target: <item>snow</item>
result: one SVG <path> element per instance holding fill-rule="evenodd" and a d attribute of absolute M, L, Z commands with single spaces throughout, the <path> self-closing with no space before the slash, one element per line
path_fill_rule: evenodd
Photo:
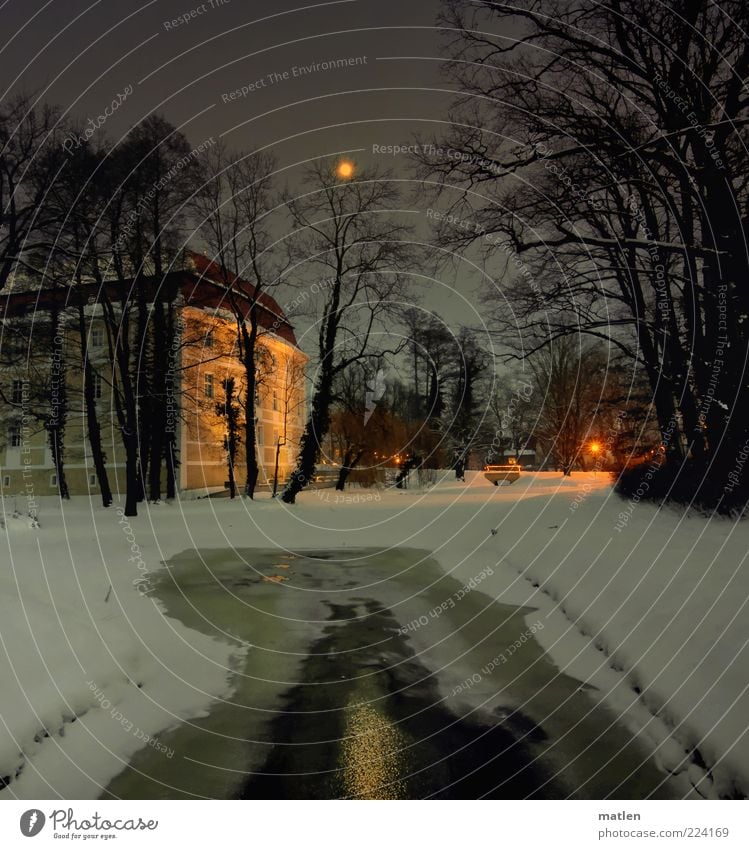
<path fill-rule="evenodd" d="M 51 499 L 42 500 L 40 529 L 34 530 L 19 519 L 5 522 L 6 530 L 0 532 L 0 544 L 5 550 L 0 560 L 0 679 L 4 682 L 0 699 L 0 778 L 16 778 L 2 794 L 38 798 L 92 798 L 129 758 L 142 745 L 159 745 L 152 735 L 205 710 L 215 697 L 228 690 L 229 671 L 236 648 L 188 630 L 163 615 L 157 603 L 132 583 L 143 575 L 128 558 L 133 556 L 116 510 L 93 510 L 86 499 L 78 498 L 62 509 Z M 194 652 L 209 660 L 201 670 L 202 691 L 183 682 L 195 663 Z M 154 552 L 155 535 L 147 526 L 135 533 L 144 550 Z"/>
<path fill-rule="evenodd" d="M 350 490 L 363 498 L 337 501 L 333 490 L 303 493 L 292 508 L 261 494 L 257 501 L 215 499 L 188 500 L 143 511 L 128 523 L 116 508 L 105 510 L 83 496 L 66 503 L 40 498 L 40 528 L 31 527 L 6 499 L 0 536 L 0 678 L 0 776 L 13 779 L 0 798 L 94 798 L 140 746 L 161 746 L 158 734 L 201 715 L 231 691 L 231 677 L 245 647 L 199 634 L 167 616 L 149 590 L 149 578 L 171 557 L 187 548 L 274 547 L 291 550 L 405 546 L 430 550 L 445 571 L 466 582 L 488 566 L 492 569 L 478 589 L 502 603 L 529 606 L 528 623 L 541 620 L 545 626 L 534 635 L 560 669 L 595 688 L 622 721 L 646 742 L 664 771 L 678 772 L 704 796 L 749 795 L 748 683 L 747 668 L 749 573 L 745 566 L 749 537 L 746 524 L 679 513 L 640 502 L 634 509 L 613 494 L 606 474 L 524 473 L 515 484 L 493 487 L 478 473 L 468 473 L 465 485 L 446 472 L 432 489 L 378 492 Z M 458 668 L 442 672 L 443 687 L 454 686 L 464 673 Z M 430 638 L 426 628 L 412 635 L 416 645 Z"/>

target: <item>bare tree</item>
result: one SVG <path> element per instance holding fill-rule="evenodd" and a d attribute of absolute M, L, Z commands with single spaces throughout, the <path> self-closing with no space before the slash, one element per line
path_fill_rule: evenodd
<path fill-rule="evenodd" d="M 38 269 L 39 279 L 52 279 L 59 292 L 65 291 L 64 302 L 75 314 L 75 321 L 70 323 L 77 335 L 82 381 L 81 397 L 89 446 L 103 507 L 110 506 L 113 499 L 107 471 L 99 414 L 96 402 L 96 382 L 105 378 L 93 360 L 92 332 L 101 333 L 102 327 L 97 324 L 96 309 L 88 304 L 93 298 L 92 282 L 97 276 L 92 270 L 99 262 L 98 252 L 101 246 L 101 216 L 106 202 L 96 172 L 105 166 L 104 153 L 92 149 L 86 142 L 68 151 L 65 164 L 48 194 L 47 203 L 58 208 L 48 235 L 51 246 L 46 256 L 44 268 Z"/>
<path fill-rule="evenodd" d="M 582 347 L 579 339 L 566 335 L 535 354 L 530 360 L 535 382 L 534 398 L 538 404 L 533 433 L 559 469 L 569 476 L 576 464 L 585 462 L 586 441 L 597 434 L 596 418 L 600 411 L 606 376 L 606 359 L 598 346 Z"/>
<path fill-rule="evenodd" d="M 410 413 L 415 418 L 439 419 L 444 414 L 446 403 L 445 394 L 449 380 L 454 376 L 455 360 L 458 355 L 459 343 L 443 320 L 436 314 L 412 307 L 404 311 L 404 322 L 408 331 L 410 355 L 413 371 L 413 394 L 416 404 Z"/>
<path fill-rule="evenodd" d="M 302 437 L 297 465 L 281 496 L 285 503 L 294 503 L 297 495 L 312 479 L 323 441 L 329 429 L 335 377 L 353 364 L 371 358 L 376 330 L 388 334 L 384 321 L 395 314 L 403 294 L 403 273 L 406 269 L 408 252 L 404 242 L 409 230 L 389 212 L 396 202 L 399 193 L 387 173 L 360 173 L 353 179 L 341 176 L 334 162 L 320 162 L 309 169 L 304 186 L 306 191 L 298 197 L 288 197 L 287 204 L 295 229 L 299 232 L 297 247 L 304 273 L 316 273 L 321 294 L 318 341 L 318 369 L 307 423 Z"/>
<path fill-rule="evenodd" d="M 216 414 L 225 421 L 225 433 L 223 441 L 223 447 L 226 452 L 229 488 L 229 495 L 232 500 L 236 497 L 235 462 L 240 441 L 240 408 L 236 397 L 235 380 L 232 376 L 221 381 L 224 394 L 224 400 L 216 405 Z"/>
<path fill-rule="evenodd" d="M 451 434 L 456 451 L 467 462 L 470 451 L 480 432 L 486 412 L 481 403 L 481 384 L 488 371 L 492 357 L 482 348 L 473 332 L 467 328 L 461 328 L 456 340 L 455 360 L 452 365 L 453 369 L 452 394 L 447 431 Z"/>
<path fill-rule="evenodd" d="M 199 230 L 221 270 L 227 295 L 226 301 L 235 318 L 237 329 L 237 355 L 244 369 L 246 390 L 244 404 L 244 440 L 246 463 L 245 495 L 253 499 L 259 473 L 256 426 L 256 397 L 258 388 L 259 344 L 263 333 L 259 318 L 264 297 L 280 280 L 284 266 L 269 227 L 271 215 L 279 203 L 273 184 L 273 176 L 276 166 L 274 158 L 263 153 L 233 155 L 220 143 L 208 158 L 203 184 L 196 196 L 196 206 L 200 217 Z M 251 287 L 242 284 L 242 279 L 251 277 Z"/>
<path fill-rule="evenodd" d="M 528 446 L 532 432 L 534 423 L 533 408 L 534 386 L 526 377 L 516 377 L 506 375 L 497 378 L 496 384 L 488 399 L 487 406 L 487 419 L 485 428 L 487 449 L 486 462 L 490 464 L 494 462 L 497 455 L 501 455 L 508 450 L 516 454 Z"/>
<path fill-rule="evenodd" d="M 42 254 L 50 247 L 50 235 L 59 219 L 59 209 L 53 204 L 47 202 L 47 195 L 64 165 L 65 157 L 61 144 L 64 127 L 60 120 L 59 111 L 47 105 L 39 105 L 32 95 L 20 95 L 4 102 L 0 107 L 0 290 L 5 288 L 12 274 L 19 266 L 25 267 L 27 257 Z"/>
<path fill-rule="evenodd" d="M 749 388 L 743 364 L 749 341 L 748 259 L 743 246 L 749 189 L 742 130 L 749 120 L 749 102 L 743 84 L 749 69 L 749 9 L 739 0 L 716 5 L 700 0 L 684 4 L 621 0 L 604 5 L 590 0 L 528 0 L 510 5 L 487 3 L 465 4 L 446 2 L 445 20 L 454 34 L 455 74 L 466 94 L 456 106 L 454 130 L 422 157 L 428 171 L 439 174 L 443 185 L 471 186 L 471 192 L 451 199 L 472 224 L 443 234 L 454 244 L 481 244 L 491 262 L 504 260 L 517 328 L 512 328 L 503 307 L 496 310 L 495 321 L 502 334 L 519 328 L 525 355 L 559 337 L 580 332 L 614 345 L 647 373 L 664 444 L 672 457 L 724 477 L 736 466 L 737 453 L 749 435 L 746 418 L 736 412 L 746 405 Z"/>

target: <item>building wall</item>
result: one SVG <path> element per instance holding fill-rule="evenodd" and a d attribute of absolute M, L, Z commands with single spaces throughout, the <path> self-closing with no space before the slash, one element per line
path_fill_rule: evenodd
<path fill-rule="evenodd" d="M 222 486 L 229 476 L 223 443 L 226 422 L 216 413 L 216 406 L 224 401 L 223 381 L 232 376 L 243 407 L 246 394 L 244 370 L 236 355 L 236 329 L 230 318 L 216 317 L 188 307 L 183 312 L 185 337 L 197 341 L 183 347 L 181 366 L 184 390 L 181 439 L 182 487 L 188 489 Z M 258 358 L 257 455 L 260 468 L 259 484 L 264 485 L 273 481 L 277 439 L 286 433 L 287 444 L 279 451 L 279 480 L 283 480 L 291 471 L 304 424 L 304 368 L 307 357 L 294 346 L 270 333 L 265 333 L 260 337 Z M 244 482 L 246 471 L 245 457 L 244 414 L 241 410 L 241 439 L 235 463 L 235 475 L 240 488 Z"/>
<path fill-rule="evenodd" d="M 0 492 L 17 500 L 19 508 L 32 507 L 36 497 L 58 493 L 55 470 L 45 422 L 53 413 L 62 382 L 62 372 L 52 353 L 52 329 L 47 314 L 37 313 L 23 323 L 14 318 L 11 330 L 3 326 L 3 363 L 0 367 L 0 386 L 5 397 L 0 399 Z M 94 471 L 86 446 L 80 343 L 76 314 L 71 311 L 64 316 L 65 389 L 68 411 L 64 439 L 65 476 L 72 493 L 98 492 Z M 109 457 L 110 485 L 116 486 L 116 462 L 112 462 L 112 440 L 119 449 L 120 441 L 119 431 L 112 428 L 113 417 L 109 403 L 111 378 L 102 334 L 96 346 L 91 346 L 90 356 L 100 377 L 101 398 L 97 402 L 102 433 Z M 14 398 L 14 381 L 19 381 L 23 387 L 20 398 Z M 94 325 L 101 331 L 101 325 L 94 320 Z"/>
<path fill-rule="evenodd" d="M 178 326 L 182 332 L 169 357 L 168 370 L 174 401 L 168 402 L 167 427 L 175 428 L 180 449 L 179 488 L 186 491 L 222 487 L 228 475 L 223 439 L 226 425 L 215 409 L 224 399 L 222 380 L 232 375 L 243 401 L 245 393 L 244 371 L 236 356 L 236 326 L 233 316 L 186 306 L 178 311 Z M 0 493 L 20 499 L 19 508 L 30 498 L 57 493 L 53 460 L 43 422 L 49 411 L 49 398 L 55 375 L 48 346 L 36 345 L 31 361 L 19 355 L 19 364 L 0 368 L 0 385 L 7 399 L 11 400 L 14 380 L 24 380 L 25 393 L 19 405 L 0 401 Z M 261 358 L 258 416 L 258 454 L 261 486 L 273 480 L 276 438 L 286 432 L 287 444 L 280 451 L 279 480 L 283 481 L 292 469 L 304 423 L 304 367 L 308 358 L 290 343 L 268 332 L 259 339 L 265 353 Z M 71 494 L 93 494 L 99 492 L 85 432 L 80 339 L 71 315 L 65 335 L 68 417 L 65 435 L 65 475 Z M 90 320 L 90 358 L 98 377 L 100 395 L 97 404 L 112 492 L 124 494 L 124 452 L 112 402 L 111 371 L 103 323 L 94 315 Z M 235 473 L 239 487 L 245 480 L 244 414 Z M 37 314 L 31 332 L 35 335 L 45 332 Z M 20 444 L 11 446 L 11 437 L 17 442 L 19 433 L 12 434 L 13 427 L 20 429 Z"/>

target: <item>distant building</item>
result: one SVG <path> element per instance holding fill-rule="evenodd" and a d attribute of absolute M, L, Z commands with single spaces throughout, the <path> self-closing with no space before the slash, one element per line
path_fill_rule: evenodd
<path fill-rule="evenodd" d="M 51 353 L 52 315 L 60 315 L 68 412 L 64 436 L 65 477 L 71 494 L 94 494 L 98 489 L 86 429 L 80 323 L 84 322 L 97 414 L 102 432 L 109 482 L 114 494 L 124 494 L 124 451 L 111 388 L 118 372 L 112 367 L 111 344 L 98 285 L 91 283 L 76 287 L 77 304 L 70 303 L 71 292 L 63 288 L 19 291 L 0 296 L 0 491 L 4 495 L 52 495 L 59 489 L 49 439 L 49 424 L 55 417 L 56 376 L 62 369 Z M 169 400 L 166 406 L 167 428 L 174 428 L 178 456 L 178 489 L 185 491 L 209 491 L 223 487 L 226 480 L 225 421 L 216 411 L 223 398 L 223 380 L 233 376 L 241 403 L 244 399 L 245 372 L 237 356 L 238 312 L 248 311 L 255 291 L 249 282 L 232 278 L 233 309 L 227 299 L 227 289 L 221 269 L 199 254 L 187 253 L 183 269 L 164 275 L 158 296 L 173 303 L 175 332 L 167 364 Z M 257 441 L 260 487 L 272 480 L 279 441 L 279 480 L 284 480 L 293 466 L 305 418 L 304 371 L 308 358 L 298 347 L 293 328 L 274 298 L 262 293 L 257 303 L 261 335 L 258 342 Z M 245 479 L 245 452 L 243 440 L 236 457 L 235 474 L 240 491 Z M 105 283 L 110 301 L 115 305 L 122 292 L 122 283 Z M 145 308 L 154 303 L 156 281 L 145 281 Z"/>

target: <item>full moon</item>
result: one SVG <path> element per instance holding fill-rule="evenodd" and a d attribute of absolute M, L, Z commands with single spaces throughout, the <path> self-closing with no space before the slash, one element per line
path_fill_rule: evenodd
<path fill-rule="evenodd" d="M 354 165 L 349 161 L 344 160 L 338 164 L 336 173 L 340 177 L 344 179 L 348 179 L 353 175 L 354 171 Z"/>

